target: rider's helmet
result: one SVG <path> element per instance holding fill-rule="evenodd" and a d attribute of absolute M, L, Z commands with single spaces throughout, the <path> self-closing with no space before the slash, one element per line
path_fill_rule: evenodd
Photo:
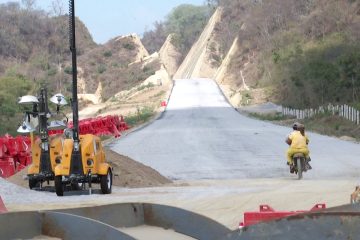
<path fill-rule="evenodd" d="M 294 131 L 295 130 L 298 130 L 298 126 L 301 125 L 299 122 L 295 122 L 292 127 Z"/>
<path fill-rule="evenodd" d="M 297 130 L 302 131 L 306 130 L 305 129 L 305 126 L 302 124 L 298 124 L 297 126 Z"/>

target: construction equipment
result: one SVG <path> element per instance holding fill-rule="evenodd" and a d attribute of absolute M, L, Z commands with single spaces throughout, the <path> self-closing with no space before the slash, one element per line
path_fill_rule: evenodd
<path fill-rule="evenodd" d="M 302 213 L 317 211 L 319 210 L 326 209 L 326 204 L 324 203 L 320 203 L 322 204 L 317 204 L 308 211 L 276 211 L 268 205 L 264 204 L 259 206 L 259 212 L 245 212 L 244 215 L 244 221 L 239 223 L 239 228 L 247 227 L 251 225 L 258 224 L 258 223 L 270 221 L 283 218 L 294 215 Z"/>
<path fill-rule="evenodd" d="M 75 11 L 74 0 L 69 0 L 69 32 L 70 50 L 72 54 L 72 81 L 73 85 L 72 94 L 72 106 L 73 118 L 72 139 L 65 139 L 64 142 L 61 160 L 55 167 L 55 188 L 57 196 L 63 196 L 65 190 L 67 185 L 80 188 L 82 186 L 86 183 L 88 183 L 90 195 L 92 183 L 100 183 L 102 193 L 107 194 L 111 193 L 112 185 L 112 167 L 106 162 L 105 155 L 100 138 L 92 134 L 88 134 L 79 136 L 78 98 L 77 95 L 77 66 L 76 51 L 75 28 Z"/>
<path fill-rule="evenodd" d="M 30 133 L 31 137 L 32 163 L 28 170 L 28 174 L 29 188 L 32 189 L 37 186 L 42 187 L 43 182 L 54 180 L 54 168 L 56 164 L 56 159 L 60 156 L 62 147 L 62 136 L 58 136 L 50 138 L 48 132 L 53 129 L 62 129 L 66 128 L 66 124 L 62 122 L 62 124 L 54 124 L 54 122 L 48 123 L 48 119 L 52 116 L 48 108 L 47 97 L 47 88 L 41 88 L 38 97 L 28 95 L 24 96 L 19 99 L 19 104 L 24 105 L 32 105 L 32 111 L 25 111 L 24 123 L 19 127 L 17 131 L 22 134 Z M 58 94 L 51 98 L 57 101 L 52 100 L 57 106 L 57 113 L 59 113 L 60 106 L 68 104 L 67 103 L 63 95 Z M 37 126 L 34 126 L 30 123 L 32 118 L 38 120 Z M 38 132 L 39 137 L 41 137 L 34 140 L 33 132 Z"/>

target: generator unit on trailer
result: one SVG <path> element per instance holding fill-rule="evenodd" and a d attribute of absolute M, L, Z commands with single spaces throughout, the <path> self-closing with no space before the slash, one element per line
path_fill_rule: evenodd
<path fill-rule="evenodd" d="M 77 66 L 76 51 L 75 28 L 75 11 L 74 0 L 69 0 L 69 34 L 70 50 L 72 54 L 72 103 L 73 121 L 72 138 L 64 140 L 61 162 L 55 166 L 55 188 L 57 196 L 63 196 L 65 190 L 67 185 L 83 187 L 86 182 L 89 186 L 89 192 L 91 195 L 92 183 L 100 183 L 102 193 L 107 194 L 111 193 L 112 185 L 112 169 L 109 163 L 107 163 L 101 141 L 99 137 L 90 134 L 79 136 L 78 98 L 77 95 Z"/>

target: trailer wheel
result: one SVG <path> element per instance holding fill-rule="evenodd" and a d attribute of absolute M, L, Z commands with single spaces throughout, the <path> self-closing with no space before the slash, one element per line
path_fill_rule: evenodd
<path fill-rule="evenodd" d="M 107 175 L 102 175 L 100 178 L 101 190 L 103 194 L 110 194 L 112 190 L 112 173 L 110 169 L 109 169 L 107 173 Z"/>
<path fill-rule="evenodd" d="M 55 188 L 57 196 L 63 196 L 64 190 L 64 184 L 62 182 L 62 177 L 61 175 L 59 176 L 55 176 L 54 183 L 55 181 Z"/>
<path fill-rule="evenodd" d="M 29 184 L 29 188 L 32 189 L 35 187 L 37 187 L 37 186 L 39 182 L 35 179 L 30 179 L 28 180 Z"/>

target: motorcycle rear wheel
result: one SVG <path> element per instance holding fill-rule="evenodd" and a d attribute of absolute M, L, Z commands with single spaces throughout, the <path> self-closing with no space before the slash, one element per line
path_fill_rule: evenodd
<path fill-rule="evenodd" d="M 304 167 L 303 164 L 302 157 L 301 159 L 300 157 L 296 159 L 297 169 L 298 180 L 301 180 L 302 179 L 303 167 Z"/>

